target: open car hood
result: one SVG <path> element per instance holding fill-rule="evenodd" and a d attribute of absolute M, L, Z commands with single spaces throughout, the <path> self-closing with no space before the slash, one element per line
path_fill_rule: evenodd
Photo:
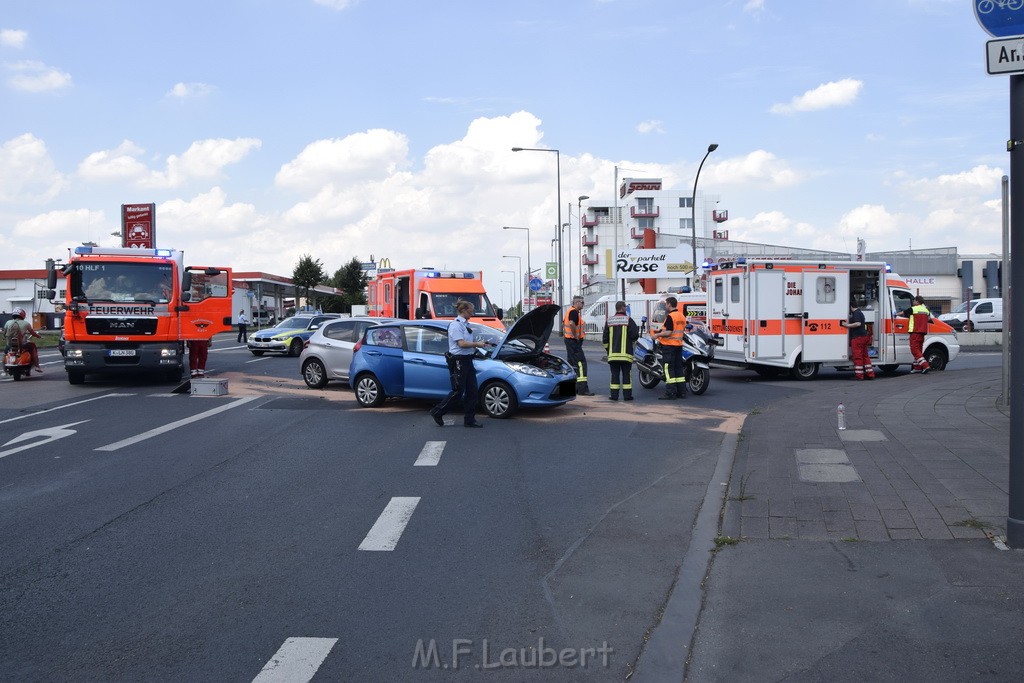
<path fill-rule="evenodd" d="M 495 349 L 492 357 L 498 357 L 509 342 L 516 341 L 524 345 L 532 352 L 543 352 L 553 329 L 555 319 L 562 307 L 554 304 L 544 304 L 530 311 L 517 320 L 507 331 Z"/>

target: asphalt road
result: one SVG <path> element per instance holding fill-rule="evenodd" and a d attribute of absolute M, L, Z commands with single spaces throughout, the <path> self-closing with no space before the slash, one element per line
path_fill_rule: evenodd
<path fill-rule="evenodd" d="M 522 413 L 509 421 L 484 420 L 482 431 L 433 425 L 423 401 L 391 402 L 377 410 L 360 409 L 342 385 L 312 392 L 300 381 L 297 358 L 254 357 L 225 336 L 210 350 L 209 374 L 229 381 L 228 396 L 204 398 L 170 393 L 171 385 L 105 380 L 70 387 L 55 352 L 43 351 L 44 374 L 18 383 L 3 381 L 0 431 L 0 680 L 91 680 L 433 680 L 441 677 L 622 680 L 629 674 L 673 587 L 700 504 L 720 484 L 712 480 L 721 444 L 751 410 L 795 391 L 813 391 L 815 382 L 763 381 L 752 373 L 715 370 L 709 393 L 680 402 L 657 402 L 658 391 L 636 386 L 633 404 L 606 400 L 607 366 L 599 361 L 599 346 L 589 346 L 591 384 L 599 393 L 554 410 Z M 849 377 L 825 372 L 818 383 Z"/>

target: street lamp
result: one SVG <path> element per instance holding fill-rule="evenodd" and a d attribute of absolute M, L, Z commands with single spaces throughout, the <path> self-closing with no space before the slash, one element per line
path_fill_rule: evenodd
<path fill-rule="evenodd" d="M 582 194 L 578 199 L 579 234 L 580 238 L 578 245 L 580 257 L 577 266 L 580 274 L 578 286 L 581 296 L 583 292 L 582 285 L 582 237 L 583 219 L 581 205 L 583 200 L 587 200 L 591 197 Z M 571 239 L 571 227 L 570 230 L 570 246 L 569 255 L 570 261 L 572 260 Z M 571 280 L 571 268 L 570 270 L 570 282 Z"/>
<path fill-rule="evenodd" d="M 691 197 L 691 235 L 693 275 L 692 283 L 694 291 L 698 290 L 696 243 L 696 229 L 695 216 L 696 194 L 697 184 L 702 167 L 708 156 L 718 148 L 718 144 L 713 143 L 708 146 L 707 151 L 699 166 L 695 177 L 692 196 Z"/>
<path fill-rule="evenodd" d="M 508 284 L 510 288 L 510 298 L 512 299 L 512 303 L 510 304 L 509 309 L 514 308 L 515 303 L 514 300 L 514 292 L 513 283 L 509 281 L 504 281 L 503 279 L 502 284 Z"/>
<path fill-rule="evenodd" d="M 527 233 L 527 280 L 532 280 L 532 270 L 530 256 L 530 228 L 524 227 L 503 226 L 503 230 L 525 230 Z"/>
<path fill-rule="evenodd" d="M 557 226 L 561 226 L 562 222 L 561 217 L 560 171 L 560 153 L 558 149 L 513 147 L 512 152 L 528 151 L 551 152 L 555 153 L 556 157 L 556 175 L 557 197 L 556 201 L 557 209 Z M 563 305 L 562 253 L 561 234 L 560 228 L 558 231 L 558 257 L 557 261 L 558 269 L 558 304 Z"/>
<path fill-rule="evenodd" d="M 506 255 L 501 258 L 513 258 L 517 260 L 517 266 L 519 275 L 517 280 L 520 292 L 522 294 L 524 283 L 522 276 L 522 259 L 518 256 Z"/>

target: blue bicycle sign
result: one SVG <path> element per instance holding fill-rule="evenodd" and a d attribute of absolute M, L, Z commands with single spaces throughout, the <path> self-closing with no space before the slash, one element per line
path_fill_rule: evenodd
<path fill-rule="evenodd" d="M 982 28 L 993 37 L 1004 37 L 1024 35 L 1024 10 L 1024 0 L 974 0 L 975 15 Z"/>

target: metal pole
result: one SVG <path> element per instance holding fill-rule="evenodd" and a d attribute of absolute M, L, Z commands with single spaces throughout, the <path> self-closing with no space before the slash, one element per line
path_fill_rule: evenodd
<path fill-rule="evenodd" d="M 1009 204 L 1009 177 L 1004 175 L 1001 182 L 1002 190 L 1002 225 L 1003 229 L 1002 242 L 1003 246 L 1002 261 L 1002 276 L 1000 282 L 1000 295 L 1003 299 L 1004 313 L 1002 336 L 1002 388 L 1000 396 L 1000 403 L 1004 406 L 1009 406 L 1011 397 L 1009 378 L 1011 359 L 1009 351 L 1011 317 L 1009 308 L 1011 304 L 1011 291 L 1007 286 L 1010 276 L 1009 251 L 1010 247 L 1009 240 L 1010 219 Z"/>
<path fill-rule="evenodd" d="M 613 284 L 613 294 L 617 288 L 617 268 L 618 250 L 619 224 L 620 220 L 618 204 L 618 166 L 616 165 L 614 171 L 614 183 L 613 192 L 614 210 L 613 219 L 614 247 L 610 267 L 610 271 Z M 625 283 L 623 279 L 622 290 L 622 299 L 625 300 Z"/>
<path fill-rule="evenodd" d="M 564 307 L 563 272 L 562 245 L 561 232 L 562 226 L 560 176 L 560 152 L 556 148 L 556 176 L 557 198 L 557 208 L 558 218 L 557 223 L 558 257 L 557 261 L 558 267 L 558 276 L 557 280 L 558 288 L 558 304 Z"/>
<path fill-rule="evenodd" d="M 703 165 L 708 157 L 719 146 L 715 143 L 711 143 L 699 166 L 695 177 L 691 200 L 691 231 L 692 263 L 693 267 L 692 276 L 692 287 L 693 291 L 700 291 L 698 275 L 696 236 L 695 209 L 696 203 L 696 192 L 699 176 Z"/>
<path fill-rule="evenodd" d="M 1010 423 L 1007 534 L 1007 544 L 1013 548 L 1024 548 L 1024 412 L 1021 401 L 1014 401 L 1010 407 Z M 1011 208 L 1010 253 L 1024 253 L 1024 145 L 1011 152 L 1010 165 L 1011 188 L 1010 193 Z M 1024 75 L 1014 73 L 1010 78 L 1010 133 L 1012 142 L 1024 140 Z M 1011 295 L 1011 321 L 1024 320 L 1024 296 Z M 1024 363 L 1011 361 L 1011 386 L 1024 386 Z M 1020 358 L 1024 350 L 1024 335 L 1011 334 L 1011 358 Z M 1024 286 L 1024 269 L 1017 271 L 1012 265 L 1010 292 L 1019 292 Z"/>

